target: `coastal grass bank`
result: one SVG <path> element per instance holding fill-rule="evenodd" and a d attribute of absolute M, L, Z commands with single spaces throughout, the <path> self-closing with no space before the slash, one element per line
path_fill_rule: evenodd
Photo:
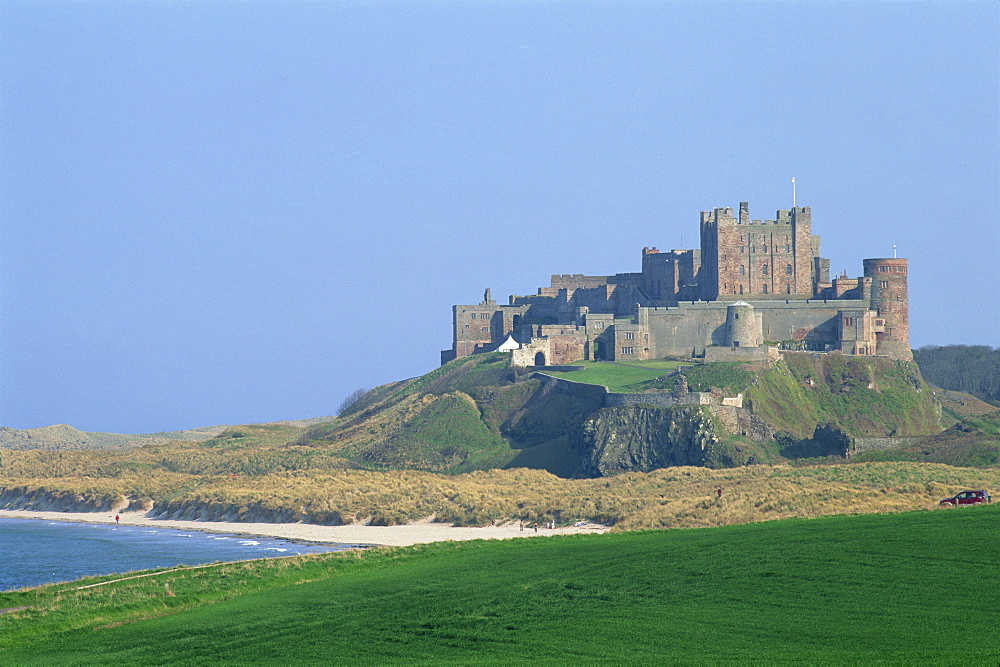
<path fill-rule="evenodd" d="M 586 661 L 781 662 L 996 663 L 1000 657 L 993 611 L 1000 593 L 998 505 L 947 510 L 798 519 L 696 529 L 571 536 L 543 540 L 473 541 L 259 561 L 175 571 L 85 588 L 100 578 L 0 594 L 0 628 L 0 663 L 147 664 L 324 663 L 375 662 Z"/>

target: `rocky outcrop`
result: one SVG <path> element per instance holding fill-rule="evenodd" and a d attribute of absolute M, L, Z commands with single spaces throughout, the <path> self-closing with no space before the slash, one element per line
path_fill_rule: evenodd
<path fill-rule="evenodd" d="M 608 408 L 599 411 L 584 423 L 578 447 L 582 456 L 581 473 L 590 476 L 604 476 L 630 471 L 646 472 L 663 467 L 688 466 L 727 467 L 737 465 L 720 441 L 719 435 L 707 408 L 685 407 L 664 408 L 649 405 Z"/>

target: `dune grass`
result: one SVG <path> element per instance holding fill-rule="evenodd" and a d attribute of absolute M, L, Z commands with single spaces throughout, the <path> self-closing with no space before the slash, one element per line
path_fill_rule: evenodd
<path fill-rule="evenodd" d="M 995 664 L 1000 657 L 993 609 L 1000 593 L 998 505 L 942 511 L 797 520 L 693 530 L 658 531 L 491 542 L 447 543 L 353 554 L 300 557 L 277 563 L 250 562 L 160 575 L 81 590 L 68 583 L 0 595 L 0 608 L 28 607 L 0 616 L 0 661 L 9 664 L 177 664 L 413 662 L 767 662 L 929 664 Z"/>
<path fill-rule="evenodd" d="M 302 520 L 311 523 L 372 522 L 379 524 L 399 524 L 435 516 L 440 521 L 465 525 L 486 525 L 495 520 L 549 521 L 557 517 L 564 521 L 587 519 L 625 529 L 711 526 L 833 514 L 883 512 L 934 508 L 938 500 L 965 489 L 1000 489 L 1000 469 L 957 468 L 948 465 L 901 462 L 866 463 L 796 467 L 759 465 L 728 469 L 680 467 L 594 479 L 564 479 L 542 470 L 519 469 L 479 471 L 458 475 L 405 471 L 295 472 L 254 476 L 126 476 L 119 478 L 0 479 L 0 499 L 21 497 L 92 496 L 96 498 L 149 497 L 165 517 L 213 520 L 272 521 Z M 716 485 L 726 488 L 723 503 L 713 498 Z"/>

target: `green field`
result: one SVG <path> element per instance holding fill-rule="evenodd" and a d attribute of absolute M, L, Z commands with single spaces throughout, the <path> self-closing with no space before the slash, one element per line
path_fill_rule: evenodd
<path fill-rule="evenodd" d="M 996 664 L 1000 657 L 995 615 L 1000 586 L 998 567 L 1000 505 L 984 507 L 773 522 L 712 528 L 486 542 L 448 543 L 362 553 L 236 564 L 169 573 L 82 590 L 69 583 L 0 595 L 0 608 L 28 607 L 0 616 L 0 662 L 7 664 L 149 664 L 425 662 L 761 662 L 940 664 Z M 164 596 L 166 582 L 174 595 Z"/>
<path fill-rule="evenodd" d="M 572 363 L 576 366 L 583 366 L 584 370 L 568 371 L 557 371 L 544 368 L 544 372 L 575 381 L 606 386 L 611 392 L 622 393 L 641 391 L 644 383 L 654 380 L 676 369 L 691 365 L 682 362 L 659 360 L 633 364 L 621 363 L 582 361 Z"/>

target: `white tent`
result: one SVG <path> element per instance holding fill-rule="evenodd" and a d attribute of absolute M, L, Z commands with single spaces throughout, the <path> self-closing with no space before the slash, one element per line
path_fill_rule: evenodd
<path fill-rule="evenodd" d="M 514 339 L 512 335 L 508 335 L 507 339 L 497 347 L 496 351 L 504 352 L 521 348 L 520 344 Z"/>

